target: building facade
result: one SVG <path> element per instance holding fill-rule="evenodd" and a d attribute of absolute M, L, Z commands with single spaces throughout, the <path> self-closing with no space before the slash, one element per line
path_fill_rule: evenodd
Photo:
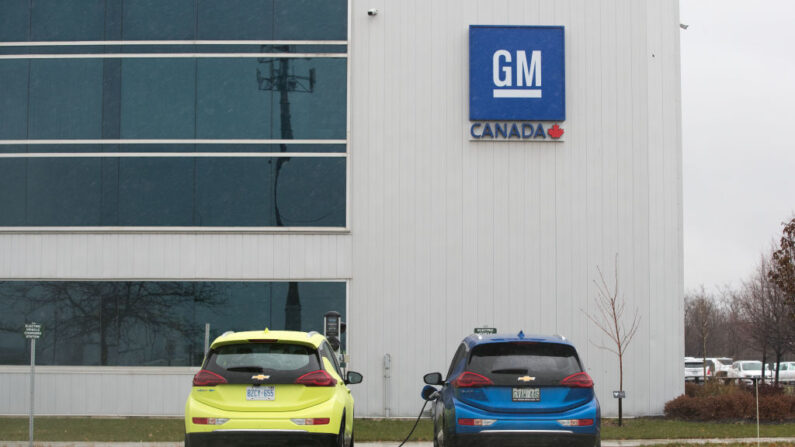
<path fill-rule="evenodd" d="M 678 1 L 447 0 L 392 2 L 384 0 L 90 0 L 11 0 L 0 3 L 0 308 L 0 394 L 6 396 L 0 414 L 26 414 L 29 346 L 22 334 L 25 322 L 42 322 L 44 332 L 37 346 L 37 414 L 180 416 L 192 376 L 203 355 L 205 335 L 256 328 L 322 330 L 323 313 L 336 309 L 349 325 L 344 341 L 350 368 L 364 373 L 365 381 L 354 388 L 358 416 L 412 416 L 419 407 L 423 373 L 445 370 L 459 341 L 477 326 L 488 325 L 502 331 L 565 335 L 577 345 L 607 415 L 616 413 L 617 363 L 604 336 L 585 316 L 593 311 L 600 269 L 642 318 L 625 360 L 625 415 L 660 415 L 664 403 L 682 392 L 682 184 Z M 474 25 L 562 27 L 565 118 L 554 120 L 565 133 L 553 143 L 552 122 L 519 123 L 520 134 L 483 138 L 483 124 L 470 119 L 470 28 Z M 523 123 L 533 126 L 532 138 L 521 138 Z"/>

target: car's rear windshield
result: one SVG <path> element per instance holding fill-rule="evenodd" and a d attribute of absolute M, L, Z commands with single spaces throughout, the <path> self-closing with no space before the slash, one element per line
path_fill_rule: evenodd
<path fill-rule="evenodd" d="M 286 343 L 240 343 L 220 346 L 210 351 L 205 368 L 223 376 L 230 383 L 259 383 L 257 378 L 253 380 L 251 376 L 268 375 L 267 383 L 292 383 L 301 375 L 320 369 L 317 351 L 311 347 L 303 345 Z"/>
<path fill-rule="evenodd" d="M 761 362 L 743 362 L 745 363 L 741 363 L 741 369 L 745 371 L 747 370 L 754 371 L 761 371 Z"/>
<path fill-rule="evenodd" d="M 561 380 L 582 370 L 576 351 L 571 345 L 553 343 L 515 342 L 481 344 L 473 348 L 465 370 L 480 374 L 489 378 L 497 385 L 558 385 Z M 530 376 L 532 380 L 518 382 L 518 377 Z"/>
<path fill-rule="evenodd" d="M 701 362 L 686 362 L 685 365 L 686 368 L 701 368 L 703 367 L 703 363 Z"/>

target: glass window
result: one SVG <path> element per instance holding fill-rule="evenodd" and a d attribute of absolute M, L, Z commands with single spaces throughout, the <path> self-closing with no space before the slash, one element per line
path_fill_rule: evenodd
<path fill-rule="evenodd" d="M 535 377 L 533 384 L 544 385 L 556 385 L 563 379 L 571 375 L 582 371 L 576 352 L 572 346 L 553 343 L 535 343 L 514 342 L 510 343 L 490 343 L 474 346 L 466 369 L 489 378 L 497 385 L 516 384 L 516 377 L 527 375 Z"/>
<path fill-rule="evenodd" d="M 53 0 L 33 0 L 28 3 L 32 11 L 32 18 L 30 22 L 32 26 L 30 40 L 35 41 L 75 41 L 104 40 L 105 0 L 85 0 L 75 1 Z"/>
<path fill-rule="evenodd" d="M 123 158 L 118 161 L 118 200 L 119 225 L 126 226 L 188 226 L 193 225 L 195 165 L 196 161 L 190 158 Z"/>
<path fill-rule="evenodd" d="M 447 380 L 449 380 L 455 368 L 458 364 L 464 357 L 466 355 L 467 349 L 466 344 L 462 343 L 459 347 L 454 356 L 449 368 L 447 375 Z"/>
<path fill-rule="evenodd" d="M 260 139 L 264 138 L 283 139 L 346 139 L 347 79 L 346 59 L 266 59 L 242 58 L 238 59 L 199 59 L 197 77 L 198 113 L 196 119 L 198 130 L 198 138 L 243 138 Z M 288 79 L 286 98 L 281 93 L 286 84 L 279 84 L 278 79 Z M 290 72 L 294 77 L 280 78 L 279 72 Z M 282 128 L 283 117 L 289 117 L 289 122 Z"/>
<path fill-rule="evenodd" d="M 29 109 L 29 139 L 101 138 L 102 123 L 102 80 L 103 68 L 102 61 L 98 59 L 86 60 L 59 59 L 55 60 L 30 60 Z"/>
<path fill-rule="evenodd" d="M 30 0 L 0 0 L 0 41 L 29 41 L 30 8 Z"/>
<path fill-rule="evenodd" d="M 322 0 L 274 0 L 275 9 L 273 19 L 274 25 L 274 39 L 287 40 L 318 40 L 322 39 L 337 40 L 347 40 L 347 0 L 326 1 Z"/>
<path fill-rule="evenodd" d="M 336 355 L 332 349 L 326 342 L 321 344 L 319 351 L 322 357 L 326 358 L 338 375 L 340 377 L 344 379 L 344 376 L 341 370 L 337 360 Z"/>
<path fill-rule="evenodd" d="M 157 139 L 164 138 L 182 139 L 195 138 L 196 111 L 195 106 L 196 78 L 196 60 L 190 59 L 126 59 L 122 61 L 121 104 L 121 139 L 150 138 Z"/>
<path fill-rule="evenodd" d="M 289 282 L 158 282 L 138 281 L 96 282 L 12 281 L 0 283 L 0 340 L 0 364 L 29 364 L 29 344 L 23 334 L 24 324 L 35 321 L 42 324 L 43 334 L 37 345 L 37 364 L 46 365 L 189 366 L 199 366 L 203 359 L 205 323 L 210 323 L 211 340 L 229 330 L 284 329 L 287 319 L 298 321 L 299 327 L 290 328 L 303 331 L 322 331 L 324 313 L 332 309 L 345 314 L 346 288 L 344 282 L 293 282 L 294 305 L 286 306 Z"/>
<path fill-rule="evenodd" d="M 274 40 L 274 17 L 273 12 L 274 0 L 262 0 L 258 1 L 246 0 L 199 0 L 198 25 L 199 34 L 198 38 L 204 40 Z"/>
<path fill-rule="evenodd" d="M 0 209 L 9 210 L 0 214 L 0 226 L 241 226 L 345 227 L 346 165 L 344 158 L 254 158 L 132 157 L 128 158 L 64 158 L 0 159 L 0 173 L 8 173 L 1 178 Z"/>
<path fill-rule="evenodd" d="M 292 384 L 303 375 L 319 369 L 319 362 L 317 351 L 309 346 L 286 343 L 243 343 L 220 346 L 209 353 L 205 369 L 224 377 L 229 384 L 239 384 L 262 383 L 262 380 L 253 379 L 252 374 L 263 373 L 268 375 L 266 384 L 276 384 L 283 383 Z"/>
<path fill-rule="evenodd" d="M 27 160 L 27 190 L 25 195 L 27 199 L 26 214 L 26 225 L 45 226 L 57 221 L 59 226 L 85 226 L 100 221 L 100 215 L 102 191 L 101 176 L 101 160 L 97 158 L 91 159 L 38 158 Z M 0 164 L 5 164 L 5 159 Z"/>
<path fill-rule="evenodd" d="M 11 226 L 21 226 L 26 225 L 26 180 L 27 170 L 26 168 L 28 160 L 22 159 L 7 159 L 0 163 L 0 210 L 0 221 L 2 221 L 2 225 Z"/>
<path fill-rule="evenodd" d="M 87 0 L 73 1 L 57 0 L 1 0 L 0 5 L 0 41 L 74 41 L 97 40 L 192 40 L 197 38 L 204 40 L 347 40 L 347 0 Z M 123 29 L 123 36 L 117 33 Z"/>
<path fill-rule="evenodd" d="M 125 0 L 123 4 L 123 35 L 125 40 L 191 40 L 195 38 L 196 19 L 195 0 Z"/>
<path fill-rule="evenodd" d="M 28 69 L 29 61 L 21 60 L 11 60 L 0 63 L 0 139 L 27 139 L 28 93 L 27 89 L 28 81 Z M 8 147 L 0 146 L 0 152 L 6 152 Z"/>
<path fill-rule="evenodd" d="M 0 95 L 0 137 L 24 139 L 28 134 L 31 139 L 290 139 L 346 139 L 347 68 L 345 59 L 293 59 L 259 60 L 255 58 L 163 59 L 142 58 L 138 59 L 56 59 L 24 61 L 10 60 L 0 61 L 0 92 L 8 94 Z M 291 76 L 284 78 L 279 70 L 288 70 Z"/>

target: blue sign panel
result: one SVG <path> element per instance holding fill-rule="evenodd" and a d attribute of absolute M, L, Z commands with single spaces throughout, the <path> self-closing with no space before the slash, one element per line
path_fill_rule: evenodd
<path fill-rule="evenodd" d="M 490 26 L 470 25 L 470 120 L 512 120 L 565 121 L 564 27 L 560 26 Z"/>

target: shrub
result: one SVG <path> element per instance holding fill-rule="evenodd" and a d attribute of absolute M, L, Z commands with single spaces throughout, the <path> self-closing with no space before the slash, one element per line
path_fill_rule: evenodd
<path fill-rule="evenodd" d="M 756 418 L 756 403 L 755 396 L 748 388 L 730 385 L 706 386 L 686 387 L 686 393 L 666 403 L 664 410 L 666 417 L 688 420 L 708 421 L 731 420 L 752 420 Z M 766 388 L 764 395 L 760 387 L 759 404 L 760 420 L 769 421 L 781 421 L 795 419 L 795 396 L 785 394 L 779 389 L 771 386 Z"/>

